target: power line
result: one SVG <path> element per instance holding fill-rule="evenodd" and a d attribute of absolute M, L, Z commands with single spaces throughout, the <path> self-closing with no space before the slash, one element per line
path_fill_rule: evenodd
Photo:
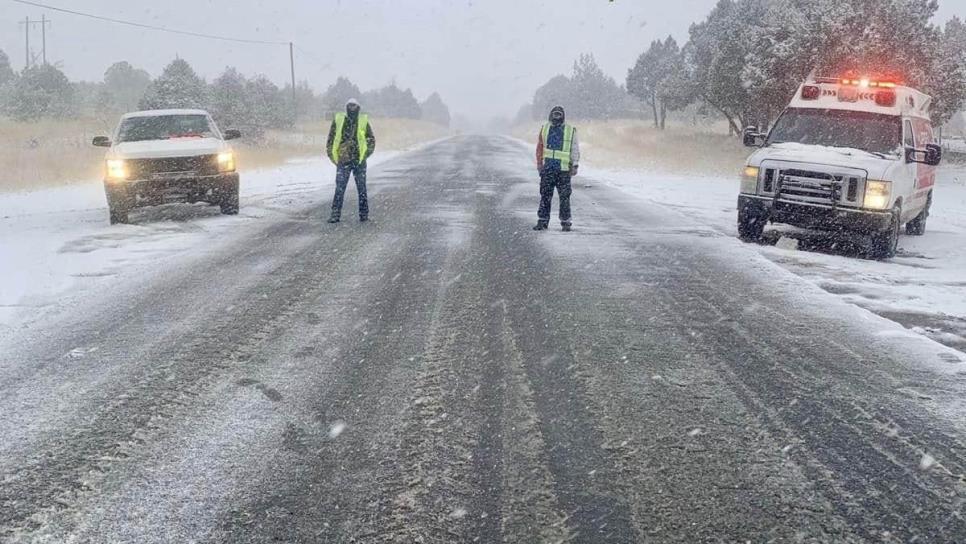
<path fill-rule="evenodd" d="M 27 0 L 9 0 L 13 2 L 60 12 L 118 24 L 159 31 L 202 38 L 233 42 L 254 44 L 288 46 L 290 42 L 271 41 L 250 39 L 234 38 L 180 30 L 134 22 L 61 8 Z"/>

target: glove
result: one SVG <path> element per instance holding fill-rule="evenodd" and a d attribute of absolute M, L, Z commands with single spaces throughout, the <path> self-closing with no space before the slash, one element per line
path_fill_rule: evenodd
<path fill-rule="evenodd" d="M 578 166 L 580 165 L 574 164 L 571 168 L 571 174 L 570 172 L 571 177 L 576 177 L 578 174 Z"/>

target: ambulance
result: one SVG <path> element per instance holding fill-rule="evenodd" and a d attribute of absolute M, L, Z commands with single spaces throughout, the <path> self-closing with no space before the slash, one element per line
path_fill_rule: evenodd
<path fill-rule="evenodd" d="M 930 97 L 897 81 L 859 77 L 828 78 L 812 77 L 800 86 L 790 103 L 766 135 L 749 126 L 743 133 L 744 145 L 758 149 L 750 156 L 742 173 L 738 203 L 738 229 L 741 240 L 758 241 L 768 223 L 786 224 L 801 228 L 828 231 L 862 239 L 868 256 L 879 259 L 891 258 L 896 254 L 900 230 L 904 225 L 907 235 L 923 235 L 934 195 L 935 171 L 942 158 L 942 150 L 935 140 L 929 114 Z"/>

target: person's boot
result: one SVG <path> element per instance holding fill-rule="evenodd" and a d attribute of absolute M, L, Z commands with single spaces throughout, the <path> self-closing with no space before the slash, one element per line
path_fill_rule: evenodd
<path fill-rule="evenodd" d="M 569 223 L 562 223 L 561 227 L 563 232 L 569 232 L 573 229 L 571 229 L 571 224 Z"/>
<path fill-rule="evenodd" d="M 340 217 L 335 215 L 331 215 L 327 222 L 331 224 L 338 223 L 340 222 Z"/>
<path fill-rule="evenodd" d="M 360 216 L 359 219 L 360 222 L 366 222 L 369 220 L 368 216 Z"/>
<path fill-rule="evenodd" d="M 538 231 L 547 230 L 548 228 L 548 222 L 542 221 L 541 219 L 533 228 L 534 231 Z"/>

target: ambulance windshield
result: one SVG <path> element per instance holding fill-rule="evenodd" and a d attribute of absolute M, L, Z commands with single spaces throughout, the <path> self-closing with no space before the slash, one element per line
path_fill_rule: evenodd
<path fill-rule="evenodd" d="M 768 145 L 789 142 L 813 145 L 859 149 L 878 154 L 897 154 L 901 143 L 901 118 L 896 116 L 854 111 L 819 109 L 792 108 L 785 111 L 776 122 L 768 138 Z"/>

